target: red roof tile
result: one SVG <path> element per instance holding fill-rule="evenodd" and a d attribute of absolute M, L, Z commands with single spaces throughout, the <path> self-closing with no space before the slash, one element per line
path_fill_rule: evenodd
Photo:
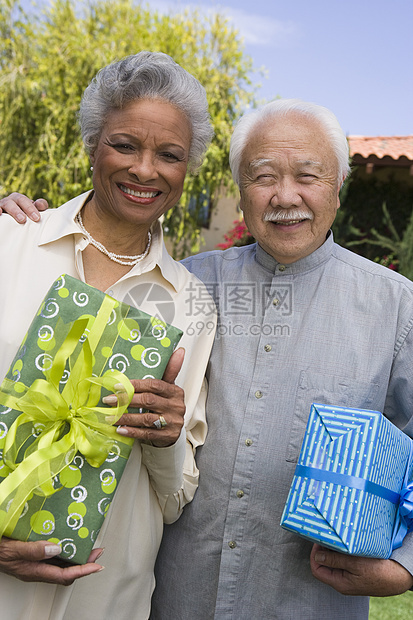
<path fill-rule="evenodd" d="M 388 137 L 380 136 L 375 137 L 363 136 L 348 136 L 351 157 L 358 154 L 367 159 L 371 154 L 381 159 L 386 156 L 390 157 L 396 161 L 401 157 L 405 157 L 413 161 L 413 135 L 408 136 L 392 136 Z"/>

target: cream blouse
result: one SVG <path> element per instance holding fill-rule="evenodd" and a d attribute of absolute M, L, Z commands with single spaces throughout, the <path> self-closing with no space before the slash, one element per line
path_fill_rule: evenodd
<path fill-rule="evenodd" d="M 156 448 L 136 441 L 106 519 L 95 545 L 106 549 L 100 561 L 106 570 L 77 581 L 69 587 L 40 583 L 25 583 L 0 572 L 1 616 L 10 620 L 89 620 L 93 619 L 144 620 L 149 616 L 150 600 L 154 585 L 153 568 L 162 535 L 164 521 L 170 523 L 178 518 L 185 504 L 192 500 L 199 479 L 194 457 L 195 448 L 204 442 L 206 434 L 205 406 L 206 392 L 204 375 L 215 332 L 215 306 L 203 284 L 169 256 L 163 242 L 161 226 L 157 221 L 153 227 L 153 239 L 150 254 L 105 292 L 126 303 L 139 302 L 140 309 L 151 314 L 167 313 L 173 324 L 184 331 L 180 344 L 186 351 L 184 364 L 176 382 L 185 390 L 186 411 L 185 428 L 175 445 L 165 448 Z M 27 222 L 23 227 L 9 217 L 0 218 L 0 318 L 0 380 L 4 377 L 33 317 L 54 279 L 65 272 L 84 281 L 82 253 L 88 242 L 73 219 L 88 197 L 87 193 L 75 198 L 59 208 L 43 213 L 40 223 Z M 203 303 L 196 303 L 196 317 L 192 301 L 195 297 Z"/>

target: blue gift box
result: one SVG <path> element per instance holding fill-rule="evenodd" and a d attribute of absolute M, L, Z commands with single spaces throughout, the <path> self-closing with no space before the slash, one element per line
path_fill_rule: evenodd
<path fill-rule="evenodd" d="M 379 412 L 317 404 L 313 404 L 311 410 L 296 470 L 281 520 L 282 527 L 337 551 L 354 555 L 379 558 L 389 558 L 394 548 L 400 546 L 406 533 L 413 529 L 412 509 L 413 503 L 413 484 L 407 484 L 413 479 L 413 441 Z"/>

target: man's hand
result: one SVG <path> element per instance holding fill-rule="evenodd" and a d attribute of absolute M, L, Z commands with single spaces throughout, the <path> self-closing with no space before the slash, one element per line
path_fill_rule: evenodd
<path fill-rule="evenodd" d="M 162 380 L 154 379 L 132 380 L 131 382 L 135 389 L 135 393 L 129 407 L 142 409 L 143 413 L 125 413 L 118 421 L 118 433 L 137 439 L 150 442 L 157 447 L 166 447 L 175 443 L 179 437 L 184 423 L 185 406 L 183 390 L 174 383 L 183 363 L 185 352 L 183 348 L 179 348 L 173 353 L 165 370 Z M 106 404 L 116 404 L 117 398 L 114 394 L 103 399 Z M 154 423 L 159 424 L 162 419 L 167 425 L 158 429 Z"/>
<path fill-rule="evenodd" d="M 35 201 L 22 194 L 17 193 L 13 193 L 0 200 L 0 215 L 2 212 L 10 214 L 18 223 L 25 223 L 27 216 L 32 220 L 36 222 L 40 220 L 40 211 L 44 211 L 48 208 L 48 204 L 46 200 L 41 198 Z"/>
<path fill-rule="evenodd" d="M 92 551 L 87 564 L 83 565 L 75 565 L 63 568 L 44 561 L 53 558 L 61 552 L 60 546 L 43 541 L 33 542 L 20 542 L 3 537 L 0 542 L 0 571 L 15 577 L 20 580 L 27 582 L 43 582 L 66 586 L 71 584 L 77 579 L 101 571 L 104 567 L 94 562 L 99 558 L 103 551 L 102 549 L 96 549 Z"/>
<path fill-rule="evenodd" d="M 312 550 L 310 560 L 312 573 L 317 579 L 330 586 L 342 594 L 355 596 L 359 595 L 381 597 L 402 594 L 413 586 L 413 577 L 407 570 L 396 561 L 358 557 L 338 553 L 315 544 Z"/>

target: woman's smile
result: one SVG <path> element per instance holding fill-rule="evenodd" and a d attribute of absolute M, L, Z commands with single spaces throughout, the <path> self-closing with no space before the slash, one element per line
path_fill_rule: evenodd
<path fill-rule="evenodd" d="M 138 189 L 129 185 L 121 184 L 117 184 L 122 193 L 130 197 L 131 200 L 138 202 L 145 204 L 149 204 L 156 198 L 161 195 L 162 192 L 154 188 L 142 188 Z"/>

